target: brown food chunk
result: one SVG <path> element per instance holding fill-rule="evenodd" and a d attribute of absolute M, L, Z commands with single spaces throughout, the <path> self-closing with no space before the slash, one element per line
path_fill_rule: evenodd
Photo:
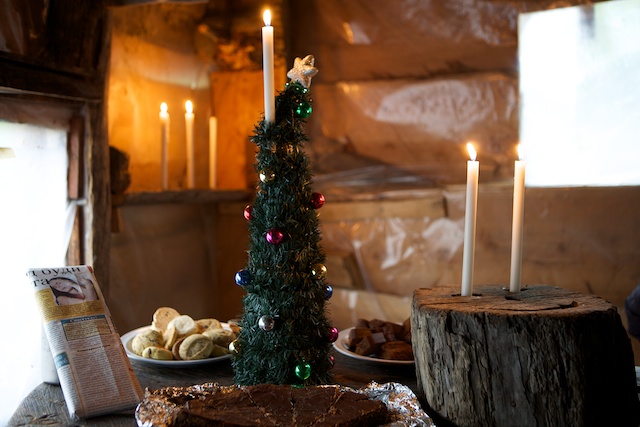
<path fill-rule="evenodd" d="M 412 345 L 404 341 L 393 341 L 382 344 L 380 352 L 378 353 L 379 357 L 383 359 L 394 360 L 413 360 Z"/>
<path fill-rule="evenodd" d="M 347 342 L 350 350 L 353 351 L 358 344 L 367 336 L 373 334 L 369 328 L 361 328 L 357 327 L 350 330 Z"/>
<path fill-rule="evenodd" d="M 410 318 L 408 318 L 403 322 L 402 327 L 402 332 L 399 338 L 409 343 L 411 342 L 411 325 Z"/>
<path fill-rule="evenodd" d="M 402 326 L 391 322 L 386 322 L 382 327 L 382 331 L 387 341 L 395 341 L 401 339 L 402 335 Z"/>
<path fill-rule="evenodd" d="M 386 341 L 383 332 L 378 332 L 367 336 L 356 346 L 355 353 L 366 356 L 376 354 L 380 351 L 381 347 Z"/>
<path fill-rule="evenodd" d="M 389 322 L 387 322 L 379 319 L 374 319 L 369 321 L 369 327 L 374 333 L 379 332 L 381 332 L 384 325 Z"/>
<path fill-rule="evenodd" d="M 365 319 L 360 318 L 356 320 L 356 324 L 355 327 L 358 328 L 369 328 L 369 321 Z"/>

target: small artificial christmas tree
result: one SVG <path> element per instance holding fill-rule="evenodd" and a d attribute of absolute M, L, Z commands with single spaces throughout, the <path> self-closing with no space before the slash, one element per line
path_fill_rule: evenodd
<path fill-rule="evenodd" d="M 252 140 L 258 147 L 255 167 L 260 177 L 254 203 L 246 208 L 244 214 L 248 222 L 250 240 L 247 267 L 236 274 L 236 283 L 246 290 L 240 335 L 232 344 L 235 356 L 233 362 L 236 384 L 249 385 L 264 383 L 303 385 L 326 384 L 332 381 L 330 370 L 334 361 L 328 350 L 339 335 L 337 329 L 332 327 L 325 314 L 326 301 L 331 296 L 332 288 L 326 284 L 325 256 L 321 248 L 317 209 L 323 205 L 325 197 L 312 191 L 312 180 L 308 157 L 300 148 L 307 139 L 302 127 L 311 112 L 311 103 L 308 94 L 311 79 L 317 72 L 312 55 L 302 59 L 296 58 L 294 67 L 287 75 L 291 80 L 276 98 L 276 123 L 268 123 L 263 120 L 256 126 Z"/>

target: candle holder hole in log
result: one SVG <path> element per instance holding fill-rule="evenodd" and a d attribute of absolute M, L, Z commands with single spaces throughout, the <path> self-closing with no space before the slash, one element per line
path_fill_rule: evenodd
<path fill-rule="evenodd" d="M 531 285 L 514 294 L 502 286 L 477 286 L 472 297 L 460 297 L 459 286 L 450 285 L 414 291 L 411 319 L 413 347 L 420 398 L 436 420 L 459 426 L 585 426 L 594 425 L 638 426 L 640 416 L 633 355 L 630 342 L 615 306 L 595 295 L 584 294 L 548 285 Z"/>

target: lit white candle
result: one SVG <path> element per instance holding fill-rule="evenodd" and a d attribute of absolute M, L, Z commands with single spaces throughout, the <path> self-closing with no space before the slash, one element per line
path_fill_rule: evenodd
<path fill-rule="evenodd" d="M 194 119 L 193 106 L 191 101 L 187 100 L 185 104 L 185 111 L 186 140 L 187 174 L 187 188 L 191 189 L 195 187 L 194 153 Z"/>
<path fill-rule="evenodd" d="M 209 161 L 210 165 L 209 170 L 209 183 L 211 190 L 216 188 L 216 154 L 217 148 L 217 117 L 211 116 L 209 120 Z"/>
<path fill-rule="evenodd" d="M 164 190 L 168 189 L 168 155 L 169 133 L 170 117 L 168 111 L 168 107 L 166 103 L 162 102 L 160 107 L 160 111 L 159 115 L 161 127 L 161 163 L 162 185 L 162 189 Z"/>
<path fill-rule="evenodd" d="M 518 155 L 519 159 L 515 161 L 514 182 L 513 208 L 512 229 L 511 263 L 510 278 L 510 292 L 519 292 L 521 288 L 522 260 L 523 234 L 524 205 L 525 185 L 525 163 L 522 159 L 520 144 L 518 146 Z"/>
<path fill-rule="evenodd" d="M 476 151 L 471 143 L 467 143 L 467 148 L 469 153 L 470 159 L 467 163 L 467 178 L 466 195 L 465 218 L 464 237 L 461 296 L 471 296 L 473 288 L 473 271 L 474 267 L 475 235 L 478 185 L 479 163 L 476 159 Z"/>
<path fill-rule="evenodd" d="M 271 25 L 271 11 L 268 9 L 264 11 L 263 18 L 265 25 L 262 29 L 263 57 L 264 100 L 265 121 L 271 123 L 275 123 L 275 110 L 274 55 L 274 29 Z"/>

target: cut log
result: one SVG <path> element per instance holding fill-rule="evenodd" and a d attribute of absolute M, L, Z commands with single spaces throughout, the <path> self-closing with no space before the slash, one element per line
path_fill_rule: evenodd
<path fill-rule="evenodd" d="M 459 426 L 637 426 L 639 421 L 639 405 L 631 345 L 615 306 L 596 296 L 545 285 L 532 285 L 515 294 L 502 286 L 476 286 L 472 297 L 460 297 L 460 285 L 415 290 L 414 294 L 411 319 L 418 388 L 422 399 L 437 420 Z"/>

